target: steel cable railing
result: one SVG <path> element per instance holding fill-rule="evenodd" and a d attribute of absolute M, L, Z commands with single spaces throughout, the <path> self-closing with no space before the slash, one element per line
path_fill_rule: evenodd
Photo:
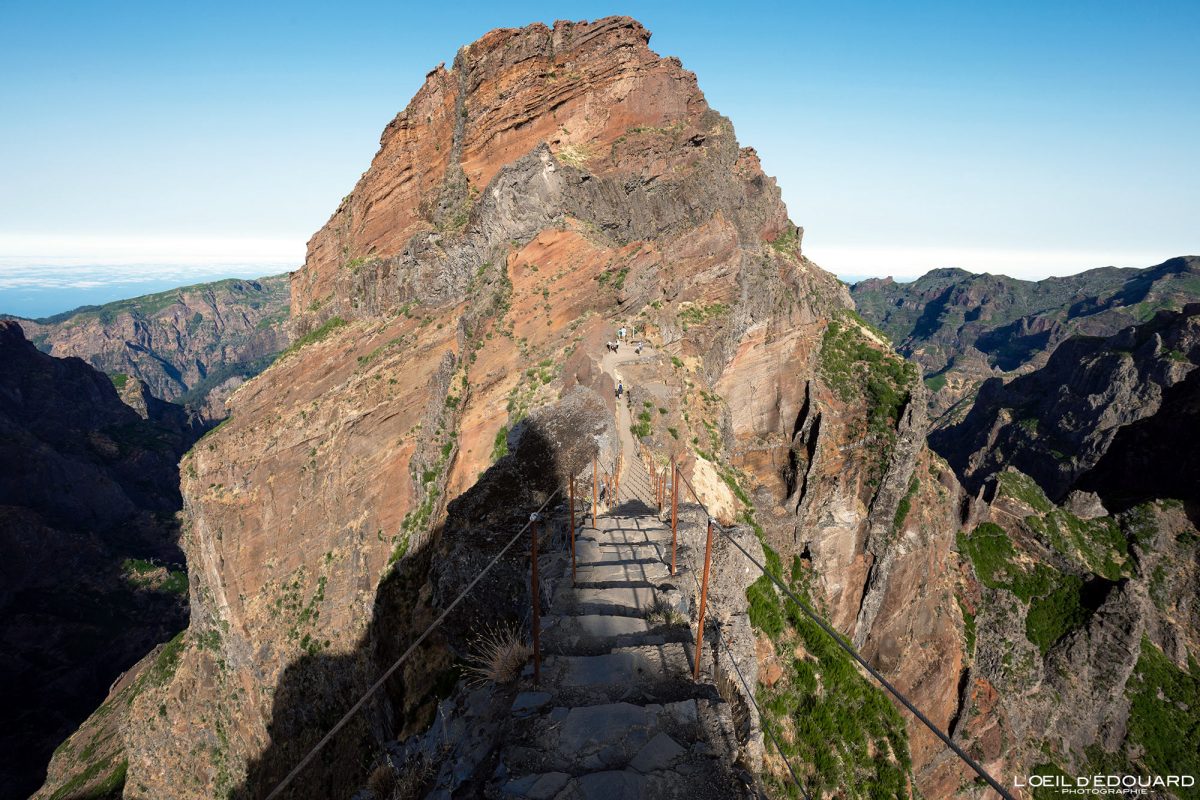
<path fill-rule="evenodd" d="M 381 688 L 384 684 L 416 649 L 449 615 L 525 533 L 538 521 L 541 513 L 560 492 L 562 488 L 556 488 L 522 527 L 421 634 L 366 691 L 325 735 L 264 799 L 269 800 L 279 796 L 329 742 L 353 717 L 373 694 Z M 534 602 L 539 602 L 535 595 Z"/>
<path fill-rule="evenodd" d="M 691 484 L 676 466 L 673 472 L 684 484 L 709 520 L 710 530 L 713 526 L 732 544 L 805 614 L 833 639 L 836 644 L 849 655 L 873 678 L 894 697 L 919 721 L 934 734 L 961 760 L 996 791 L 1004 800 L 1014 800 L 1013 796 L 993 777 L 923 713 L 918 707 L 871 665 L 820 616 L 803 601 L 787 586 L 754 557 L 720 525 L 713 525 L 713 518 Z M 672 487 L 674 493 L 678 487 Z"/>
<path fill-rule="evenodd" d="M 754 707 L 760 719 L 765 718 L 755 696 L 754 688 L 750 686 L 728 642 L 722 633 L 719 621 L 714 627 L 718 645 L 723 647 L 745 691 L 746 696 Z M 772 727 L 763 724 L 762 728 L 771 741 L 800 792 L 806 800 L 813 799 L 796 772 L 790 760 L 784 752 Z M 690 568 L 689 570 L 698 593 L 702 593 L 702 588 L 699 580 L 696 576 L 695 565 L 689 550 L 685 549 L 684 555 Z"/>

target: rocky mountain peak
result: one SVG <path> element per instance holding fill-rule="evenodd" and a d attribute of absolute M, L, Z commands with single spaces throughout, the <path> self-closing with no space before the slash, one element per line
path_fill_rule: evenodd
<path fill-rule="evenodd" d="M 458 51 L 453 70 L 434 69 L 407 107 L 388 125 L 371 166 L 324 227 L 310 241 L 305 266 L 293 276 L 293 317 L 301 333 L 332 316 L 361 316 L 409 302 L 440 302 L 465 295 L 470 276 L 469 264 L 493 260 L 513 240 L 524 240 L 548 224 L 563 225 L 569 218 L 620 245 L 693 224 L 697 216 L 720 212 L 739 240 L 772 240 L 790 228 L 774 181 L 763 175 L 753 150 L 738 148 L 729 121 L 709 109 L 693 75 L 675 58 L 662 58 L 648 48 L 649 31 L 627 16 L 594 21 L 496 30 Z M 700 194 L 688 204 L 664 202 L 664 187 L 683 185 Z M 712 196 L 730 185 L 746 202 Z M 639 211 L 633 218 L 616 212 L 631 201 Z M 717 179 L 712 189 L 698 183 L 704 177 Z"/>

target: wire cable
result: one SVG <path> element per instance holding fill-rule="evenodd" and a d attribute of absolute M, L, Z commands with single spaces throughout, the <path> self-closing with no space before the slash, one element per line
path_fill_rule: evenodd
<path fill-rule="evenodd" d="M 264 800 L 271 800 L 279 795 L 303 770 L 311 761 L 350 720 L 353 716 L 378 689 L 390 678 L 401 665 L 430 634 L 437 627 L 447 618 L 450 613 L 498 562 L 529 528 L 532 521 L 528 521 L 491 560 L 487 565 L 459 594 L 451 603 L 396 660 L 274 789 Z M 535 513 L 540 513 L 562 489 L 556 488 Z"/>
<path fill-rule="evenodd" d="M 955 743 L 902 693 L 874 668 L 826 622 L 778 578 L 769 571 L 719 525 L 713 526 L 783 592 L 813 621 L 817 624 L 847 653 L 890 693 L 895 697 L 923 724 L 945 744 L 980 777 L 984 779 L 1004 800 L 1014 800 L 1013 796 L 979 764 Z M 697 496 L 689 481 L 680 473 L 697 503 L 708 515 L 708 510 Z"/>
<path fill-rule="evenodd" d="M 714 627 L 719 645 L 723 645 L 733 667 L 761 721 L 765 719 L 754 695 L 754 691 L 749 685 L 728 643 L 722 634 L 720 624 L 714 620 Z M 764 724 L 762 729 L 770 739 L 780 757 L 783 761 L 798 789 L 806 800 L 813 800 L 811 796 L 805 787 L 782 748 L 773 730 Z M 688 564 L 690 573 L 699 593 L 701 589 L 699 580 L 696 576 L 695 564 L 691 556 L 691 547 L 685 550 L 685 558 Z M 698 634 L 703 637 L 703 630 Z"/>

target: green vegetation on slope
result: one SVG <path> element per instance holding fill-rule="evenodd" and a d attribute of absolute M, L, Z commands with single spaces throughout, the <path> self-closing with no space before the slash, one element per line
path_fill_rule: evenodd
<path fill-rule="evenodd" d="M 278 358 L 282 359 L 296 352 L 306 346 L 323 340 L 336 330 L 348 324 L 344 319 L 338 316 L 333 316 L 320 326 L 295 340 L 290 346 L 281 353 Z"/>
<path fill-rule="evenodd" d="M 997 475 L 997 490 L 999 495 L 1005 495 L 1021 502 L 1038 512 L 1047 513 L 1054 509 L 1054 505 L 1046 496 L 1038 484 L 1025 474 L 1009 468 Z"/>
<path fill-rule="evenodd" d="M 1041 563 L 1023 563 L 1004 529 L 994 523 L 984 522 L 968 535 L 960 531 L 957 538 L 959 550 L 970 558 L 979 579 L 987 588 L 1007 590 L 1028 605 L 1025 623 L 1027 638 L 1039 647 L 1044 655 L 1062 636 L 1086 623 L 1088 614 L 1082 603 L 1083 580 L 1077 576 L 1064 574 Z"/>
<path fill-rule="evenodd" d="M 832 390 L 845 402 L 851 402 L 864 393 L 868 404 L 868 415 L 871 429 L 894 428 L 902 408 L 907 403 L 911 388 L 917 377 L 916 367 L 893 352 L 871 342 L 848 313 L 844 318 L 831 321 L 823 336 L 821 351 L 821 374 Z"/>
<path fill-rule="evenodd" d="M 1200 739 L 1200 667 L 1194 657 L 1189 660 L 1189 671 L 1183 671 L 1147 639 L 1143 637 L 1139 659 L 1125 689 L 1131 703 L 1128 731 L 1129 740 L 1141 750 L 1140 763 L 1150 775 L 1185 774 L 1200 775 L 1200 752 L 1195 745 Z"/>
<path fill-rule="evenodd" d="M 850 657 L 814 622 L 789 599 L 783 598 L 765 575 L 746 589 L 751 624 L 771 638 L 777 659 L 784 667 L 784 675 L 770 687 L 761 684 L 757 693 L 764 728 L 774 733 L 785 755 L 815 797 L 839 791 L 846 797 L 894 798 L 906 797 L 911 765 L 906 730 L 899 713 L 883 693 L 861 674 Z M 789 583 L 794 592 L 811 605 L 804 583 L 806 570 L 796 558 Z M 785 581 L 780 556 L 764 543 L 767 569 Z M 797 798 L 800 792 L 791 782 L 767 778 L 779 794 Z"/>

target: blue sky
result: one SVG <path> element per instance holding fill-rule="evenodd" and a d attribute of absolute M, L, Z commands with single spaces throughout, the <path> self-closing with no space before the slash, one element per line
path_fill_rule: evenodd
<path fill-rule="evenodd" d="M 842 275 L 913 274 L 948 265 L 1028 276 L 1066 273 L 1106 264 L 1144 266 L 1184 252 L 1199 253 L 1200 93 L 1194 46 L 1200 34 L 1200 4 L 1079 2 L 937 3 L 416 3 L 22 3 L 0 0 L 0 294 L 5 270 L 67 265 L 103 279 L 104 264 L 193 263 L 197 276 L 218 263 L 292 267 L 302 261 L 304 245 L 371 161 L 383 125 L 408 102 L 428 70 L 491 28 L 628 13 L 648 25 L 654 49 L 695 71 L 711 105 L 732 118 L 742 143 L 757 148 L 767 171 L 779 178 L 792 218 L 807 229 L 806 250 L 818 263 Z"/>

